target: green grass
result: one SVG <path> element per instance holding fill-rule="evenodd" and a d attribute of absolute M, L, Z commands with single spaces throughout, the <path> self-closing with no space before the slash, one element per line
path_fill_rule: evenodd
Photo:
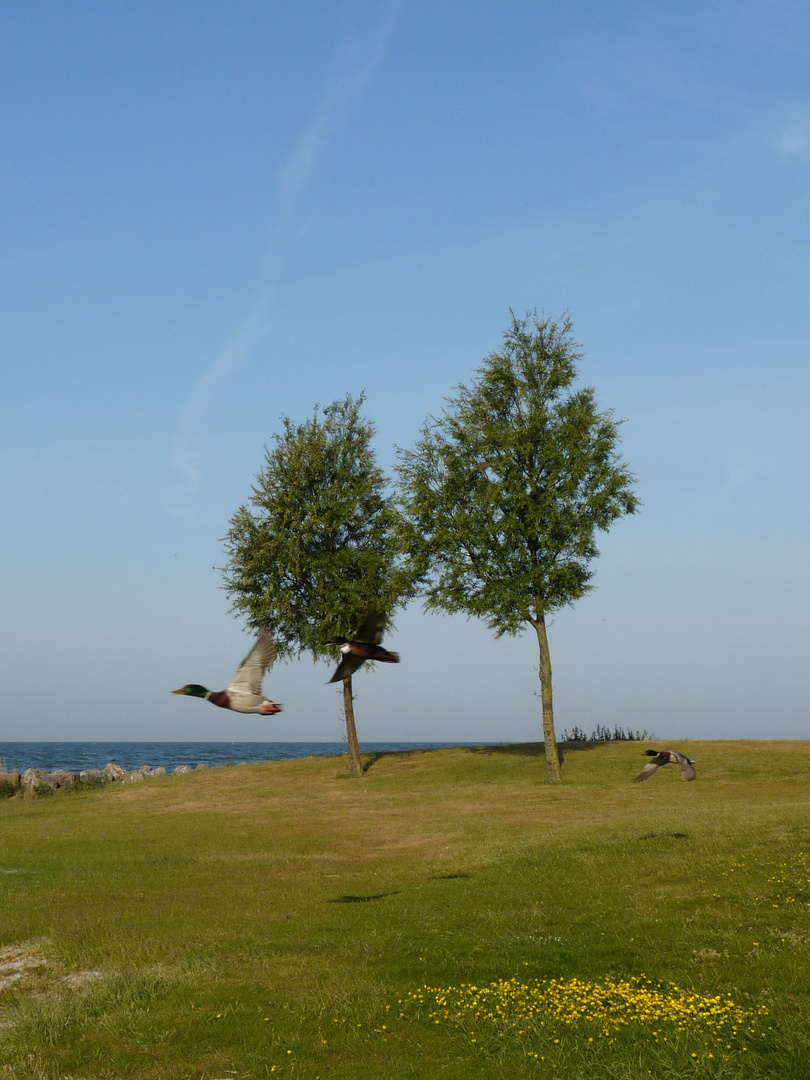
<path fill-rule="evenodd" d="M 564 785 L 549 787 L 537 746 L 393 753 L 374 758 L 362 779 L 349 778 L 344 760 L 316 758 L 207 771 L 99 791 L 0 801 L 0 987 L 0 1078 L 215 1080 L 219 1078 L 493 1078 L 772 1078 L 806 1080 L 810 1073 L 810 742 L 691 742 L 683 748 L 698 761 L 698 782 L 685 784 L 672 766 L 640 786 L 629 782 L 643 764 L 640 745 L 623 742 L 565 752 Z M 4 959 L 20 977 L 4 986 Z M 736 1021 L 720 1024 L 720 1011 L 734 1008 Z M 715 1021 L 706 1001 L 717 997 Z"/>

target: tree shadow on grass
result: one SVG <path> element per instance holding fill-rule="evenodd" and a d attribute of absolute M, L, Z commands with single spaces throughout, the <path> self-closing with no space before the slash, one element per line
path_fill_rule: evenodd
<path fill-rule="evenodd" d="M 543 742 L 530 742 L 527 743 L 485 744 L 477 746 L 467 746 L 459 748 L 469 753 L 485 755 L 501 754 L 510 756 L 531 757 L 545 757 L 545 746 Z"/>
<path fill-rule="evenodd" d="M 460 744 L 454 748 L 470 754 L 489 755 L 501 755 L 540 758 L 545 757 L 545 744 L 541 742 L 528 742 L 524 743 L 512 743 L 469 745 Z M 398 759 L 438 753 L 455 747 L 418 747 L 406 750 L 377 751 L 363 757 L 362 773 L 366 773 L 379 761 L 384 758 Z M 566 751 L 592 750 L 607 744 L 601 741 L 579 740 L 558 743 L 558 752 L 563 763 Z"/>
<path fill-rule="evenodd" d="M 380 900 L 389 896 L 398 894 L 400 890 L 379 894 L 360 896 L 362 895 L 345 894 L 339 897 L 330 900 L 329 903 L 366 903 Z"/>
<path fill-rule="evenodd" d="M 526 757 L 545 757 L 545 742 L 530 742 L 528 743 L 514 743 L 459 747 L 471 753 L 488 754 L 502 754 Z M 567 751 L 593 750 L 608 745 L 608 741 L 598 740 L 570 740 L 556 743 L 561 757 Z"/>
<path fill-rule="evenodd" d="M 450 749 L 455 749 L 474 754 L 494 754 L 499 753 L 524 756 L 544 756 L 544 743 L 526 743 L 524 744 L 494 744 L 468 745 L 460 744 L 456 747 L 451 746 L 435 747 L 416 747 L 412 749 L 402 750 L 378 751 L 365 756 L 362 768 L 363 773 L 367 772 L 379 761 L 384 758 L 399 759 L 410 758 L 423 755 L 435 754 Z"/>
<path fill-rule="evenodd" d="M 360 755 L 363 759 L 362 772 L 366 773 L 379 761 L 384 758 L 397 759 L 401 759 L 413 757 L 421 755 L 437 753 L 444 749 L 452 749 L 452 747 L 418 747 L 413 749 L 405 750 L 378 751 L 368 755 Z"/>
<path fill-rule="evenodd" d="M 655 833 L 648 833 L 636 838 L 641 841 L 652 839 L 689 839 L 689 834 L 684 832 L 668 832 Z"/>

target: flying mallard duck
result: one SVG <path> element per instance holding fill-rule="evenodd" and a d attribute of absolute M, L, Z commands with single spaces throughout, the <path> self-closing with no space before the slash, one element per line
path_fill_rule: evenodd
<path fill-rule="evenodd" d="M 385 617 L 377 612 L 369 612 L 353 640 L 337 635 L 323 644 L 339 646 L 342 658 L 333 676 L 329 681 L 333 683 L 352 675 L 365 661 L 370 660 L 389 663 L 400 663 L 399 653 L 387 651 L 380 644 L 385 626 Z"/>
<path fill-rule="evenodd" d="M 689 781 L 696 779 L 695 762 L 676 750 L 667 749 L 659 751 L 649 749 L 645 751 L 652 759 L 634 779 L 636 783 L 643 781 L 657 772 L 659 768 L 670 763 L 676 764 L 680 766 L 683 779 Z"/>
<path fill-rule="evenodd" d="M 264 674 L 275 658 L 275 641 L 267 628 L 262 628 L 254 645 L 241 664 L 228 688 L 221 691 L 209 691 L 199 684 L 189 684 L 171 693 L 204 698 L 218 706 L 242 713 L 255 713 L 265 715 L 273 715 L 283 710 L 281 705 L 265 698 L 262 693 L 262 683 Z"/>

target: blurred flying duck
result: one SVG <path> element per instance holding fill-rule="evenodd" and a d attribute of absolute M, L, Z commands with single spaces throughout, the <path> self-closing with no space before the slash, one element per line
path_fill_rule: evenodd
<path fill-rule="evenodd" d="M 282 711 L 282 705 L 266 699 L 262 692 L 262 683 L 265 672 L 274 660 L 276 651 L 273 638 L 268 628 L 262 628 L 254 645 L 241 664 L 228 688 L 221 691 L 209 691 L 199 684 L 189 684 L 171 693 L 204 698 L 218 706 L 242 713 L 252 713 L 266 715 L 272 715 Z"/>
<path fill-rule="evenodd" d="M 662 767 L 670 763 L 676 764 L 680 766 L 683 779 L 689 781 L 696 779 L 695 762 L 676 750 L 666 749 L 659 751 L 649 749 L 644 752 L 652 759 L 635 778 L 634 782 L 638 783 L 653 775 Z"/>
<path fill-rule="evenodd" d="M 387 651 L 380 644 L 385 626 L 385 617 L 378 612 L 369 612 L 353 640 L 337 635 L 323 644 L 339 646 L 342 657 L 338 667 L 329 682 L 334 683 L 352 675 L 365 661 L 370 660 L 388 663 L 400 663 L 399 653 Z"/>

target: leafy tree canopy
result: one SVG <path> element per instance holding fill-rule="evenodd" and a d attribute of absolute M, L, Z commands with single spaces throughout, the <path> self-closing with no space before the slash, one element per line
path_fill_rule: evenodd
<path fill-rule="evenodd" d="M 389 614 L 413 592 L 412 575 L 399 557 L 394 514 L 389 498 L 386 477 L 377 464 L 372 444 L 374 425 L 361 417 L 363 394 L 314 409 L 311 418 L 298 425 L 285 416 L 256 480 L 249 505 L 238 508 L 224 541 L 229 558 L 224 571 L 225 587 L 237 612 L 245 612 L 252 626 L 268 625 L 275 634 L 279 656 L 311 652 L 314 657 L 335 657 L 334 648 L 323 648 L 323 642 L 336 635 L 352 636 L 370 609 Z"/>
<path fill-rule="evenodd" d="M 501 349 L 489 354 L 471 386 L 461 385 L 440 418 L 429 418 L 413 451 L 398 451 L 404 544 L 412 553 L 420 573 L 429 577 L 426 594 L 428 608 L 480 617 L 498 634 L 515 634 L 557 609 L 582 597 L 591 587 L 591 562 L 598 554 L 595 534 L 640 505 L 632 490 L 633 476 L 617 453 L 620 427 L 611 410 L 599 411 L 592 387 L 573 387 L 581 354 L 573 340 L 571 320 L 538 319 L 536 312 L 521 320 L 513 315 Z"/>

